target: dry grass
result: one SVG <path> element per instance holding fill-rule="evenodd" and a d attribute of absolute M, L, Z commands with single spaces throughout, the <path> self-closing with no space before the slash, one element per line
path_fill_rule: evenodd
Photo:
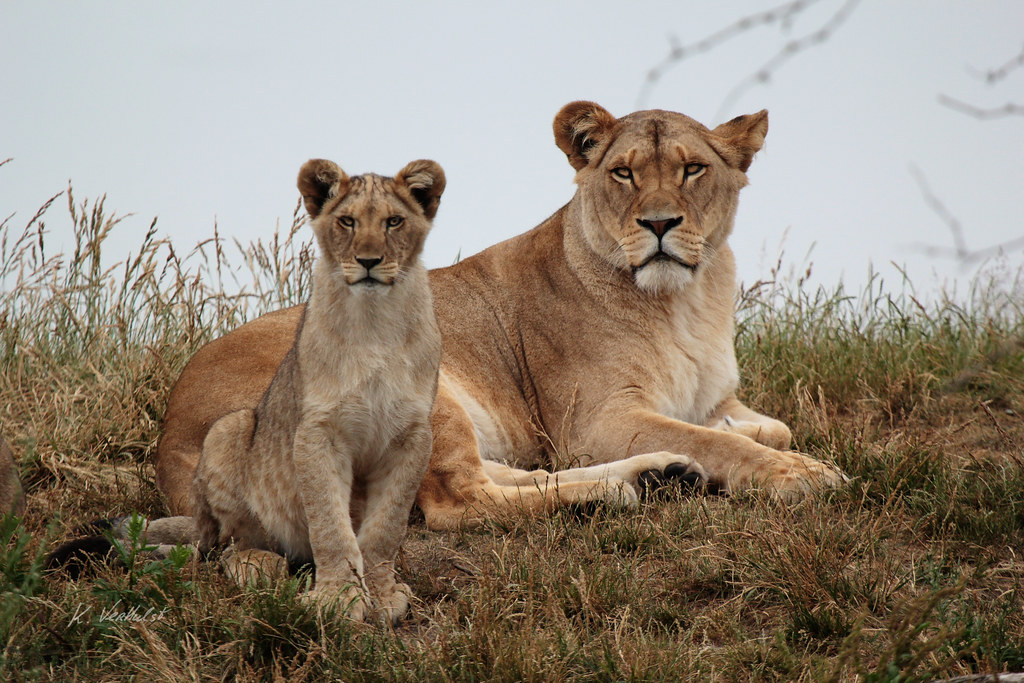
<path fill-rule="evenodd" d="M 103 568 L 78 583 L 40 573 L 40 555 L 83 519 L 131 512 L 162 513 L 149 464 L 168 390 L 190 355 L 212 337 L 258 314 L 302 299 L 307 290 L 310 254 L 297 220 L 282 240 L 245 247 L 211 239 L 182 256 L 151 227 L 127 261 L 105 263 L 104 247 L 123 226 L 99 202 L 77 202 L 65 195 L 78 238 L 72 254 L 48 253 L 43 211 L 18 234 L 6 220 L 0 231 L 0 405 L 3 433 L 18 454 L 30 501 L 24 524 L 3 522 L 0 678 L 11 680 L 273 680 L 679 680 L 917 680 L 976 672 L 1024 670 L 1024 355 L 1021 281 L 989 282 L 955 301 L 920 305 L 907 291 L 892 291 L 878 281 L 856 294 L 768 283 L 744 292 L 738 340 L 747 401 L 791 423 L 800 449 L 836 461 L 855 478 L 850 486 L 789 508 L 757 496 L 672 498 L 631 510 L 561 511 L 545 519 L 519 519 L 468 532 L 428 533 L 415 523 L 402 555 L 403 574 L 419 597 L 412 614 L 394 632 L 310 612 L 296 599 L 305 576 L 266 590 L 238 591 L 212 565 L 184 556 L 156 564 L 129 558 L 130 571 Z"/>

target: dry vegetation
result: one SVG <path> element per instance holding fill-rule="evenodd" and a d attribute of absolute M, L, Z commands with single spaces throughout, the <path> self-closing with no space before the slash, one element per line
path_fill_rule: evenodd
<path fill-rule="evenodd" d="M 834 460 L 855 479 L 848 487 L 787 508 L 760 496 L 667 498 L 634 510 L 564 510 L 544 519 L 519 519 L 461 533 L 429 533 L 415 520 L 400 562 L 418 598 L 413 614 L 394 631 L 315 614 L 295 598 L 308 578 L 302 575 L 270 589 L 240 592 L 210 564 L 183 555 L 150 563 L 125 549 L 128 570 L 101 567 L 80 582 L 40 571 L 42 554 L 84 520 L 115 514 L 162 514 L 150 463 L 168 390 L 190 355 L 212 337 L 260 313 L 301 299 L 308 288 L 309 253 L 297 219 L 285 239 L 243 247 L 210 240 L 184 256 L 150 229 L 126 261 L 108 265 L 102 252 L 127 231 L 98 203 L 77 202 L 65 194 L 78 235 L 73 254 L 49 254 L 41 212 L 21 233 L 6 222 L 0 231 L 0 424 L 18 456 L 30 503 L 24 521 L 3 520 L 0 566 L 0 680 L 266 680 L 674 680 L 920 680 L 971 673 L 1024 670 L 1024 303 L 1020 279 L 996 278 L 953 301 L 921 305 L 906 291 L 893 292 L 877 280 L 860 294 L 767 283 L 748 289 L 742 297 L 738 340 L 747 401 L 793 425 L 799 449 Z"/>

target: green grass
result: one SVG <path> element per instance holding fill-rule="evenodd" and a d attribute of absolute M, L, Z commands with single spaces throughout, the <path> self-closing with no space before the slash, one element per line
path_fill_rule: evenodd
<path fill-rule="evenodd" d="M 103 201 L 79 202 L 68 191 L 18 231 L 9 218 L 0 228 L 0 419 L 4 436 L 17 452 L 29 499 L 26 518 L 3 520 L 0 565 L 0 680 L 322 680 L 804 680 L 920 681 L 974 672 L 1024 671 L 1024 500 L 1024 292 L 1019 277 L 983 280 L 958 297 L 917 299 L 908 282 L 892 287 L 876 278 L 861 292 L 768 282 L 745 290 L 741 297 L 737 339 L 746 401 L 792 425 L 799 449 L 838 462 L 854 481 L 790 508 L 759 496 L 671 498 L 628 511 L 599 508 L 588 515 L 562 509 L 546 519 L 511 519 L 472 531 L 429 533 L 415 522 L 399 561 L 417 597 L 411 616 L 395 629 L 352 624 L 297 600 L 307 581 L 303 575 L 262 590 L 239 591 L 212 565 L 187 554 L 152 563 L 131 544 L 121 556 L 128 569 L 98 566 L 90 578 L 74 582 L 41 570 L 43 554 L 85 519 L 132 512 L 162 514 L 150 464 L 168 391 L 190 355 L 206 341 L 267 310 L 302 300 L 309 288 L 310 243 L 298 217 L 281 238 L 246 246 L 214 237 L 186 253 L 159 236 L 154 224 L 142 232 L 128 258 L 110 260 L 115 241 L 131 240 L 134 220 L 111 217 Z M 64 202 L 77 239 L 68 253 L 51 253 L 44 223 Z"/>

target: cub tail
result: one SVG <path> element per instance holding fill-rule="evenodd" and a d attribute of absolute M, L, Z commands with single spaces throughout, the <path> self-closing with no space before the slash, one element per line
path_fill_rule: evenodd
<path fill-rule="evenodd" d="M 77 530 L 77 537 L 60 545 L 47 556 L 45 566 L 49 570 L 61 569 L 72 579 L 80 578 L 93 562 L 118 563 L 121 555 L 114 546 L 131 540 L 133 517 L 120 517 L 105 520 L 95 520 Z M 179 516 L 149 520 L 141 519 L 142 528 L 138 540 L 143 543 L 145 555 L 152 559 L 163 559 L 169 556 L 171 550 L 177 545 L 196 545 L 199 537 L 192 517 Z"/>

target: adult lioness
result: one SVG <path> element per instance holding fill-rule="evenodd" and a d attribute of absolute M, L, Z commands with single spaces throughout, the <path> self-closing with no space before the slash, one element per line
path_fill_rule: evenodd
<path fill-rule="evenodd" d="M 736 400 L 737 368 L 733 345 L 734 259 L 727 243 L 746 171 L 767 134 L 767 112 L 741 116 L 711 130 L 685 115 L 660 110 L 635 112 L 618 120 L 594 102 L 574 102 L 561 109 L 554 121 L 555 140 L 577 172 L 578 190 L 570 202 L 538 227 L 429 275 L 443 344 L 440 386 L 432 417 L 433 452 L 417 501 L 430 528 L 450 528 L 519 508 L 536 510 L 577 497 L 586 499 L 595 479 L 636 482 L 645 469 L 704 477 L 728 492 L 760 485 L 786 498 L 801 496 L 814 485 L 835 485 L 843 479 L 837 470 L 807 456 L 787 451 L 791 436 L 785 424 L 755 412 Z M 226 412 L 254 405 L 290 346 L 303 308 L 295 307 L 259 318 L 198 351 L 172 390 L 156 461 L 158 485 L 173 511 L 189 511 L 188 491 L 203 438 L 211 424 Z M 584 466 L 553 473 L 520 470 L 538 462 L 557 463 L 568 455 Z"/>
<path fill-rule="evenodd" d="M 408 608 L 409 586 L 396 583 L 393 562 L 405 532 L 410 509 L 431 453 L 430 413 L 435 397 L 441 345 L 426 274 L 419 257 L 445 185 L 443 169 L 432 161 L 412 161 L 392 179 L 369 174 L 350 178 L 333 162 L 312 159 L 302 167 L 297 181 L 322 254 L 314 267 L 312 295 L 304 310 L 294 342 L 255 409 L 242 409 L 219 419 L 207 433 L 195 478 L 195 522 L 203 548 L 234 545 L 225 562 L 228 572 L 245 584 L 254 568 L 285 567 L 285 557 L 316 562 L 317 570 L 313 599 L 343 599 L 350 616 L 360 621 L 365 616 L 364 581 L 380 613 L 396 622 Z"/>

